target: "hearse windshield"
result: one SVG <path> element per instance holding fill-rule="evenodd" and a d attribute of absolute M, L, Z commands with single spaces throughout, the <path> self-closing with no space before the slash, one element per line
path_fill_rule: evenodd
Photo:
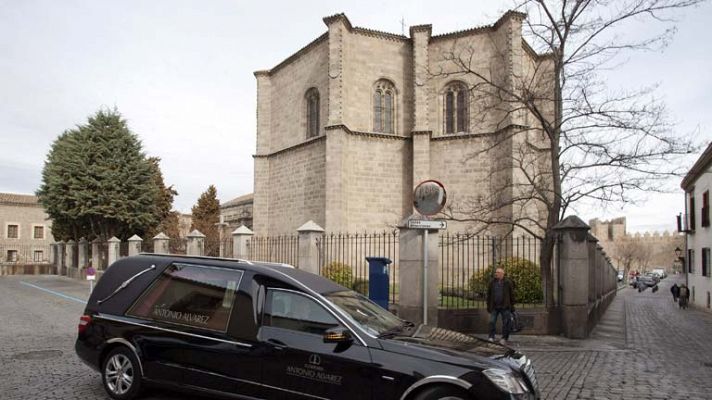
<path fill-rule="evenodd" d="M 354 291 L 346 290 L 325 294 L 325 296 L 336 306 L 350 316 L 352 320 L 358 324 L 361 328 L 370 334 L 376 336 L 380 336 L 386 334 L 394 333 L 412 324 L 406 321 L 400 319 L 391 313 L 372 302 L 360 294 Z"/>

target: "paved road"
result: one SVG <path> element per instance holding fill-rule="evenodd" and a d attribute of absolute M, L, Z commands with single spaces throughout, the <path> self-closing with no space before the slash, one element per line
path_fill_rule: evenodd
<path fill-rule="evenodd" d="M 554 337 L 513 336 L 512 343 L 535 361 L 544 399 L 712 399 L 712 314 L 692 309 L 678 310 L 667 289 L 676 278 L 670 277 L 662 282 L 660 291 L 653 293 L 649 290 L 639 293 L 632 289 L 622 289 L 590 339 L 577 341 Z M 85 400 L 108 399 L 102 388 L 99 374 L 86 367 L 74 354 L 73 347 L 78 322 L 88 290 L 86 283 L 55 276 L 33 277 L 0 277 L 0 399 L 80 399 Z M 191 399 L 196 397 L 155 391 L 148 399 Z M 44 291 L 37 287 L 63 293 L 64 298 Z"/>

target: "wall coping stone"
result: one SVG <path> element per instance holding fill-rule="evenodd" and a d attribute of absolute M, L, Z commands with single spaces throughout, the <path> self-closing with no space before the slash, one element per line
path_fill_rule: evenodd
<path fill-rule="evenodd" d="M 314 232 L 324 232 L 324 229 L 314 222 L 314 221 L 310 220 L 297 229 L 297 232 L 301 233 Z"/>

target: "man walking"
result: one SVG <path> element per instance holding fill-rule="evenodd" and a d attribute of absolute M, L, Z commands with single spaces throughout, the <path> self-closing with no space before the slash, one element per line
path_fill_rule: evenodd
<path fill-rule="evenodd" d="M 504 277 L 505 274 L 503 268 L 497 268 L 495 272 L 495 276 L 489 284 L 487 292 L 487 310 L 490 314 L 489 327 L 489 341 L 495 341 L 496 323 L 499 315 L 502 319 L 502 338 L 500 343 L 506 345 L 509 338 L 511 318 L 511 313 L 514 309 L 515 300 L 514 293 L 514 286 L 512 282 Z"/>
<path fill-rule="evenodd" d="M 671 292 L 673 297 L 674 302 L 676 302 L 678 301 L 679 291 L 680 290 L 678 285 L 675 283 L 670 289 Z"/>

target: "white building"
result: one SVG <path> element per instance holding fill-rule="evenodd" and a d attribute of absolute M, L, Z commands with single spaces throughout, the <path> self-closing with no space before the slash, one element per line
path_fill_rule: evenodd
<path fill-rule="evenodd" d="M 710 224 L 710 212 L 709 199 L 712 186 L 712 144 L 710 144 L 696 162 L 682 181 L 681 186 L 685 193 L 686 225 L 683 229 L 687 232 L 686 249 L 686 268 L 688 285 L 691 291 L 690 304 L 711 311 L 712 273 L 710 266 L 710 250 L 712 246 L 712 228 Z"/>

